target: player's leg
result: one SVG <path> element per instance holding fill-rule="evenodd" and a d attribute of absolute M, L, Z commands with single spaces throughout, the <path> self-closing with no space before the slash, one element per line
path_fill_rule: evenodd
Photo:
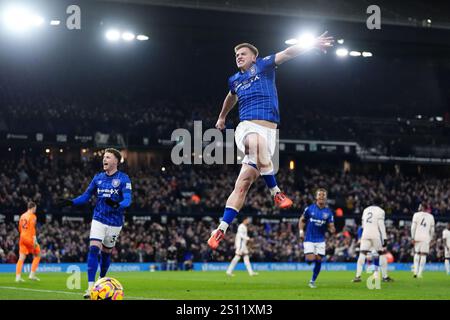
<path fill-rule="evenodd" d="M 413 269 L 414 278 L 416 278 L 418 274 L 419 269 L 420 257 L 420 252 L 419 254 L 420 248 L 420 242 L 415 242 L 414 247 L 413 267 Z"/>
<path fill-rule="evenodd" d="M 36 281 L 40 281 L 40 280 L 35 274 L 38 268 L 39 264 L 41 258 L 40 247 L 38 244 L 35 249 L 34 247 L 33 259 L 31 269 L 31 271 L 29 275 L 29 279 L 32 280 Z"/>
<path fill-rule="evenodd" d="M 357 262 L 357 268 L 355 278 L 351 281 L 356 282 L 361 282 L 361 276 L 366 259 L 367 254 L 371 251 L 370 250 L 371 245 L 370 241 L 366 239 L 362 239 L 361 241 L 360 248 L 360 253 Z"/>
<path fill-rule="evenodd" d="M 447 275 L 450 275 L 450 258 L 445 258 L 445 268 Z"/>
<path fill-rule="evenodd" d="M 19 258 L 16 265 L 16 282 L 21 282 L 25 281 L 21 278 L 22 268 L 23 270 L 23 265 L 27 255 L 21 245 L 19 256 Z"/>
<path fill-rule="evenodd" d="M 241 169 L 240 173 L 235 184 L 234 189 L 228 198 L 225 208 L 223 216 L 218 228 L 214 230 L 209 240 L 208 239 L 208 244 L 213 250 L 218 247 L 219 243 L 223 238 L 229 226 L 232 222 L 244 204 L 247 193 L 254 181 L 258 178 L 259 174 L 255 167 L 243 163 Z"/>
<path fill-rule="evenodd" d="M 269 189 L 271 194 L 274 198 L 275 204 L 282 209 L 289 208 L 294 203 L 282 193 L 277 183 L 275 176 L 273 163 L 271 159 L 275 148 L 276 133 L 273 137 L 268 130 L 274 130 L 272 129 L 265 128 L 265 136 L 262 131 L 261 134 L 252 133 L 247 136 L 246 150 L 246 154 L 248 154 L 250 160 L 256 161 L 257 166 L 260 173 Z"/>
<path fill-rule="evenodd" d="M 384 253 L 380 256 L 380 268 L 382 276 L 382 281 L 387 282 L 391 282 L 394 280 L 388 276 L 388 264 L 387 259 L 386 252 L 382 252 Z"/>
<path fill-rule="evenodd" d="M 318 243 L 314 243 L 314 265 L 312 277 L 309 283 L 310 288 L 315 288 L 315 282 L 320 272 L 322 263 L 322 260 L 325 255 L 325 242 L 322 242 Z"/>
<path fill-rule="evenodd" d="M 241 257 L 241 255 L 237 250 L 236 253 L 231 262 L 226 272 L 227 275 L 229 276 L 233 276 L 233 271 L 239 261 Z"/>
<path fill-rule="evenodd" d="M 243 259 L 244 263 L 249 274 L 251 276 L 257 275 L 259 273 L 254 272 L 252 268 L 248 253 L 248 252 L 244 255 Z"/>
<path fill-rule="evenodd" d="M 91 226 L 90 237 L 90 241 L 87 262 L 88 286 L 86 293 L 84 294 L 84 298 L 89 298 L 91 289 L 92 289 L 95 282 L 96 274 L 98 269 L 99 263 L 100 252 L 102 248 L 102 243 L 106 235 L 107 230 L 107 226 L 95 220 L 92 220 Z"/>
<path fill-rule="evenodd" d="M 105 277 L 111 263 L 111 254 L 114 247 L 121 231 L 122 227 L 112 226 L 108 226 L 107 229 L 106 235 L 102 243 L 101 255 L 100 264 L 100 278 Z"/>
<path fill-rule="evenodd" d="M 420 254 L 419 269 L 417 275 L 418 278 L 422 278 L 422 275 L 425 268 L 427 257 L 427 253 L 422 253 Z"/>

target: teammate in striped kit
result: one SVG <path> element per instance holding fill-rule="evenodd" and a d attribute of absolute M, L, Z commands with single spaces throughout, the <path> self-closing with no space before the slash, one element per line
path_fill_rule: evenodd
<path fill-rule="evenodd" d="M 413 265 L 414 278 L 422 278 L 422 274 L 424 270 L 427 256 L 429 252 L 429 244 L 433 237 L 434 233 L 435 223 L 433 215 L 429 212 L 430 210 L 428 206 L 424 204 L 420 204 L 417 212 L 413 216 L 411 227 L 411 231 L 412 243 L 414 246 L 414 267 Z"/>
<path fill-rule="evenodd" d="M 234 276 L 233 271 L 236 265 L 239 261 L 242 255 L 243 257 L 244 263 L 250 276 L 254 276 L 258 274 L 252 270 L 251 264 L 249 258 L 249 251 L 247 247 L 247 243 L 250 239 L 248 233 L 247 227 L 250 222 L 250 217 L 245 217 L 242 222 L 239 226 L 236 234 L 235 243 L 235 255 L 230 264 L 227 270 L 226 274 L 229 276 Z"/>
<path fill-rule="evenodd" d="M 247 193 L 254 181 L 261 175 L 264 179 L 274 199 L 275 205 L 283 209 L 289 208 L 293 203 L 279 188 L 276 181 L 272 159 L 276 145 L 276 129 L 280 121 L 277 91 L 275 83 L 275 71 L 276 67 L 287 61 L 292 59 L 313 48 L 324 50 L 333 45 L 333 37 L 327 37 L 326 32 L 313 41 L 313 45 L 308 48 L 301 44 L 293 45 L 282 51 L 262 58 L 258 58 L 259 52 L 256 47 L 248 43 L 241 43 L 234 48 L 236 63 L 239 71 L 228 79 L 229 91 L 223 103 L 222 109 L 215 127 L 221 130 L 225 129 L 225 122 L 228 114 L 238 101 L 240 122 L 236 129 L 235 136 L 236 145 L 245 155 L 240 173 L 238 177 L 233 191 L 226 202 L 223 217 L 218 228 L 213 231 L 208 241 L 209 248 L 215 250 L 225 235 L 227 229 L 244 204 Z"/>

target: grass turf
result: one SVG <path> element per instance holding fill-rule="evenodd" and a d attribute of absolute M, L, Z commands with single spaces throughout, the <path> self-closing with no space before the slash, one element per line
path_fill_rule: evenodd
<path fill-rule="evenodd" d="M 223 272 L 133 272 L 111 273 L 107 276 L 117 278 L 125 288 L 125 299 L 167 299 L 184 300 L 188 299 L 217 300 L 248 299 L 263 300 L 267 299 L 282 300 L 300 299 L 305 300 L 338 299 L 352 300 L 381 299 L 387 300 L 406 299 L 425 299 L 450 300 L 450 276 L 440 272 L 424 272 L 424 279 L 413 279 L 411 272 L 394 272 L 390 275 L 396 280 L 392 283 L 381 282 L 381 290 L 369 290 L 366 285 L 367 274 L 363 274 L 363 281 L 359 283 L 351 283 L 354 273 L 339 271 L 331 272 L 323 271 L 319 276 L 316 289 L 312 289 L 307 286 L 312 272 L 261 272 L 258 276 L 250 277 L 244 272 L 235 272 L 236 276 L 232 278 L 227 277 Z M 64 273 L 46 273 L 38 275 L 42 281 L 34 282 L 27 280 L 23 283 L 14 283 L 14 274 L 0 274 L 0 300 L 15 299 L 32 299 L 53 300 L 82 299 L 83 290 L 87 280 L 85 274 L 82 275 L 82 288 L 78 290 L 69 290 L 66 286 L 66 282 L 69 275 Z"/>

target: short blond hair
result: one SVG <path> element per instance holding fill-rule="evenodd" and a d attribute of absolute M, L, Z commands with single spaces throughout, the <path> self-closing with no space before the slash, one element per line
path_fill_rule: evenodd
<path fill-rule="evenodd" d="M 257 58 L 259 54 L 259 53 L 258 49 L 253 45 L 249 43 L 241 43 L 234 47 L 234 51 L 236 54 L 238 50 L 242 48 L 247 48 L 251 50 L 255 55 Z"/>

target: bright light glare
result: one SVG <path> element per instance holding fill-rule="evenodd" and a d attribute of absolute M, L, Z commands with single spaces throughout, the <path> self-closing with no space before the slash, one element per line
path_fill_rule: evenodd
<path fill-rule="evenodd" d="M 356 56 L 361 56 L 361 52 L 357 51 L 352 51 L 348 54 L 351 56 L 358 57 Z"/>
<path fill-rule="evenodd" d="M 285 44 L 290 45 L 294 45 L 298 43 L 298 39 L 291 38 L 293 39 L 289 39 L 285 41 Z"/>
<path fill-rule="evenodd" d="M 122 35 L 122 39 L 126 41 L 131 41 L 135 39 L 135 35 L 133 33 L 129 32 L 124 32 Z"/>
<path fill-rule="evenodd" d="M 372 57 L 373 56 L 371 52 L 363 52 L 362 55 L 364 57 Z"/>
<path fill-rule="evenodd" d="M 315 45 L 316 41 L 316 39 L 313 35 L 309 33 L 305 33 L 298 39 L 299 45 L 303 48 L 308 49 L 306 48 L 311 48 Z"/>
<path fill-rule="evenodd" d="M 120 38 L 120 32 L 116 30 L 110 30 L 106 32 L 106 38 L 110 41 L 118 41 Z"/>
<path fill-rule="evenodd" d="M 135 38 L 140 41 L 145 41 L 149 39 L 149 37 L 145 35 L 139 35 Z"/>
<path fill-rule="evenodd" d="M 343 44 L 344 43 L 344 39 L 338 39 L 337 42 L 339 44 Z"/>
<path fill-rule="evenodd" d="M 21 7 L 12 7 L 6 9 L 2 17 L 3 22 L 8 29 L 15 31 L 23 31 L 31 27 L 40 26 L 44 24 L 44 18 L 38 15 L 31 13 L 28 9 Z"/>
<path fill-rule="evenodd" d="M 340 57 L 343 57 L 348 55 L 348 50 L 344 48 L 340 48 L 336 50 L 336 55 Z"/>
<path fill-rule="evenodd" d="M 51 20 L 50 23 L 50 25 L 56 26 L 60 25 L 61 21 L 59 20 Z"/>

